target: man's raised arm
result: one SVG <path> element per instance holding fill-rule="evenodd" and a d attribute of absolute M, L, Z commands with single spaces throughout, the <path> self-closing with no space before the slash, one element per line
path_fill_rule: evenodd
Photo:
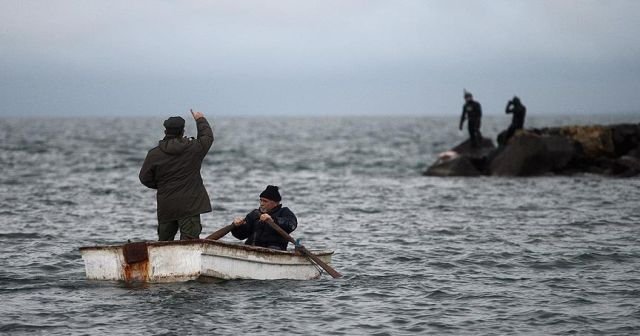
<path fill-rule="evenodd" d="M 203 112 L 195 112 L 191 109 L 191 114 L 196 122 L 197 130 L 197 141 L 200 143 L 205 154 L 208 152 L 214 141 L 214 137 L 213 132 L 208 122 L 204 116 Z"/>

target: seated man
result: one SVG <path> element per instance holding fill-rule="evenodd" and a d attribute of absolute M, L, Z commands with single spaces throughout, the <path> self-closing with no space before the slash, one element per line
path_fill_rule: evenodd
<path fill-rule="evenodd" d="M 520 99 L 515 95 L 514 98 L 508 102 L 505 112 L 508 114 L 513 114 L 511 124 L 508 129 L 506 137 L 506 140 L 508 140 L 514 135 L 517 130 L 523 129 L 526 113 L 526 107 L 521 103 Z"/>
<path fill-rule="evenodd" d="M 239 239 L 247 239 L 244 244 L 264 247 L 273 249 L 286 250 L 288 241 L 270 226 L 268 222 L 273 221 L 285 231 L 289 234 L 297 228 L 297 219 L 293 212 L 280 204 L 281 198 L 278 187 L 270 185 L 260 194 L 260 208 L 252 211 L 243 218 L 237 218 L 233 221 L 234 229 L 231 231 L 233 236 Z"/>

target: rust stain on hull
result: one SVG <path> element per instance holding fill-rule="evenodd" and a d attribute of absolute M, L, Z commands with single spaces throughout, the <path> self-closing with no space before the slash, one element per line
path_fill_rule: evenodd
<path fill-rule="evenodd" d="M 123 245 L 123 254 L 125 262 L 123 265 L 123 271 L 124 281 L 128 282 L 132 282 L 136 281 L 145 282 L 149 281 L 149 260 L 147 243 L 143 242 L 138 243 L 131 243 Z"/>
<path fill-rule="evenodd" d="M 124 281 L 129 282 L 139 281 L 143 282 L 147 282 L 149 279 L 149 264 L 148 260 L 146 261 L 130 264 L 124 264 L 123 267 Z"/>

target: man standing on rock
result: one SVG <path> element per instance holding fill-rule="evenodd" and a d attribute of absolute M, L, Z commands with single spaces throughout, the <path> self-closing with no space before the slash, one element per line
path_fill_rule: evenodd
<path fill-rule="evenodd" d="M 159 141 L 159 145 L 148 152 L 139 175 L 140 182 L 150 188 L 157 190 L 158 240 L 163 241 L 173 240 L 178 230 L 180 231 L 180 240 L 198 239 L 202 229 L 200 218 L 200 214 L 212 211 L 209 197 L 203 183 L 200 171 L 202 163 L 214 141 L 213 132 L 203 113 L 190 111 L 197 125 L 197 139 L 184 137 L 185 120 L 180 117 L 171 117 L 164 122 L 165 132 L 165 138 Z"/>
<path fill-rule="evenodd" d="M 512 121 L 507 131 L 505 142 L 513 136 L 518 129 L 523 129 L 526 113 L 526 107 L 521 103 L 520 99 L 515 95 L 508 103 L 505 110 L 506 114 L 512 114 Z"/>
<path fill-rule="evenodd" d="M 459 129 L 462 130 L 465 119 L 469 118 L 468 119 L 468 130 L 471 143 L 473 147 L 477 147 L 481 144 L 482 138 L 480 131 L 482 112 L 481 105 L 477 101 L 473 100 L 473 97 L 471 93 L 465 90 L 464 93 L 465 104 L 463 106 L 462 115 L 460 121 Z"/>

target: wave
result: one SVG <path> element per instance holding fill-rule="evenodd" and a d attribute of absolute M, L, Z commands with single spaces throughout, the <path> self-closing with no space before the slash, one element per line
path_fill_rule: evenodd
<path fill-rule="evenodd" d="M 66 328 L 66 325 L 57 324 L 47 325 L 42 325 L 22 323 L 10 323 L 6 324 L 0 325 L 0 332 L 41 332 L 44 330 L 51 329 Z"/>

